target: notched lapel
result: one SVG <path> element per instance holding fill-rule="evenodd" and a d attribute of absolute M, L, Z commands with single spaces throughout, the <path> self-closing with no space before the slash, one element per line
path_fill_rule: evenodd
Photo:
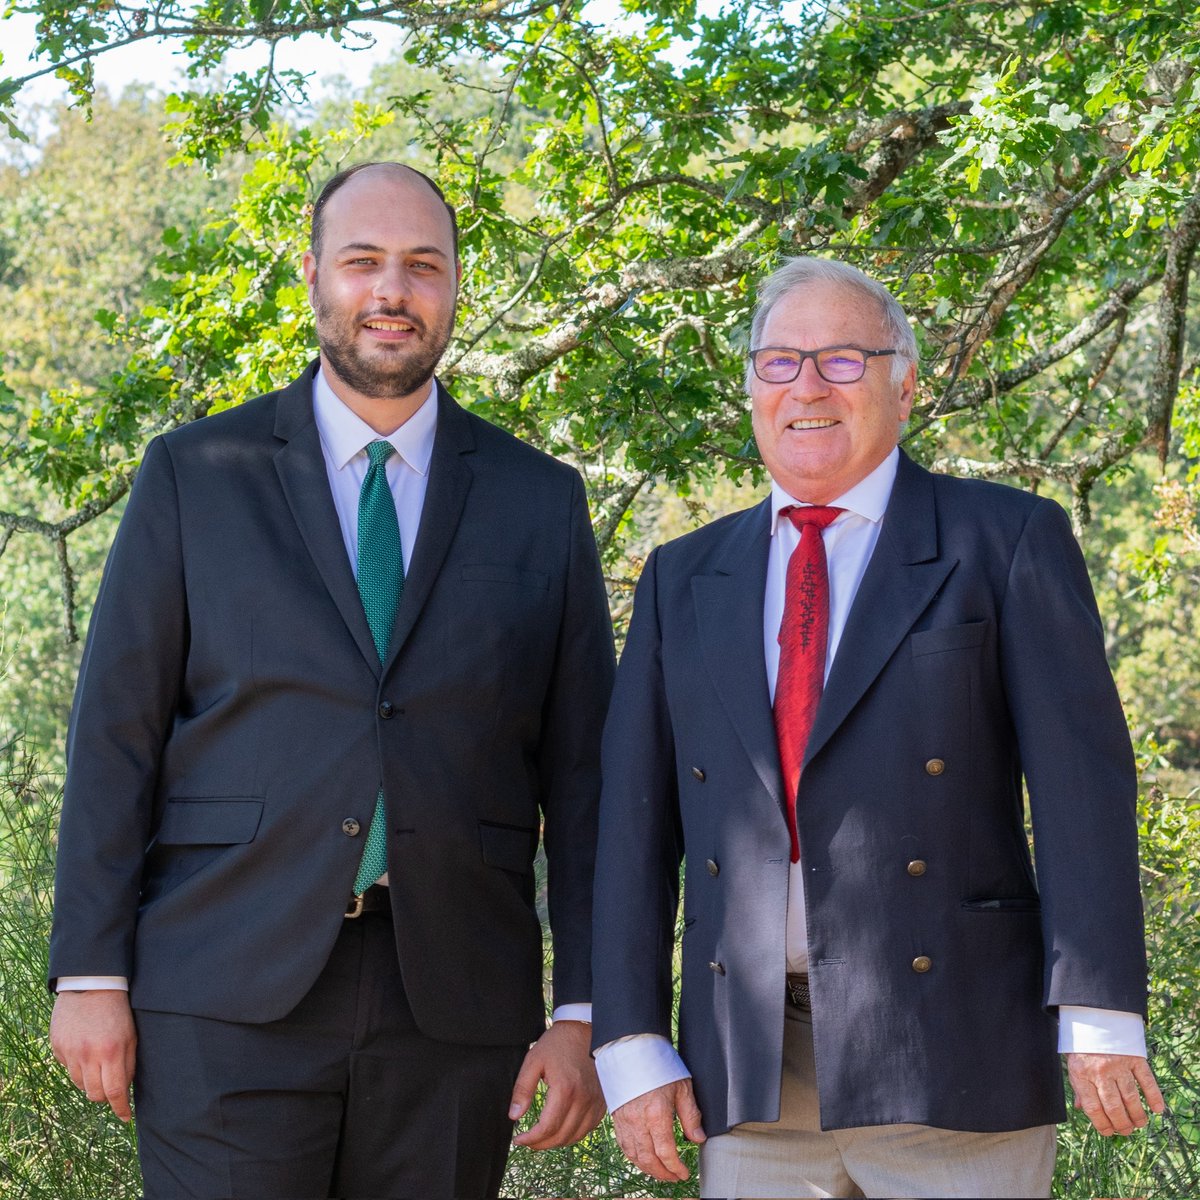
<path fill-rule="evenodd" d="M 391 667 L 412 630 L 433 586 L 457 530 L 473 477 L 466 456 L 475 449 L 474 436 L 467 415 L 438 382 L 438 416 L 428 484 L 421 515 L 414 555 L 406 570 L 404 591 L 396 614 L 385 671 Z"/>
<path fill-rule="evenodd" d="M 778 805 L 782 796 L 782 782 L 766 675 L 763 647 L 763 612 L 769 544 L 769 502 L 765 501 L 729 524 L 724 548 L 712 573 L 692 577 L 692 588 L 703 659 L 725 710 L 765 788 Z"/>
<path fill-rule="evenodd" d="M 871 685 L 958 562 L 939 557 L 936 509 L 932 477 L 902 454 L 895 483 L 877 543 L 852 606 L 822 697 L 805 756 L 806 764 L 822 748 Z"/>
<path fill-rule="evenodd" d="M 312 368 L 281 393 L 277 402 L 275 434 L 286 442 L 275 455 L 274 463 L 287 501 L 306 546 L 355 643 L 373 672 L 379 673 L 379 661 L 348 558 L 330 488 L 319 435 L 312 410 Z"/>

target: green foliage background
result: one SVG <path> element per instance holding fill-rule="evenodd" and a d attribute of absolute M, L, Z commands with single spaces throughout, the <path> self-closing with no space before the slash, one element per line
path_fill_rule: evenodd
<path fill-rule="evenodd" d="M 625 5 L 627 19 L 567 0 L 554 4 L 236 0 L 178 2 L 8 0 L 38 17 L 41 61 L 67 81 L 77 107 L 23 108 L 21 64 L 0 62 L 0 346 L 0 740 L 8 759 L 0 801 L 0 1192 L 60 1198 L 136 1195 L 130 1134 L 77 1096 L 48 1060 L 43 962 L 63 736 L 85 619 L 128 483 L 149 437 L 285 382 L 313 353 L 312 325 L 298 270 L 314 191 L 340 165 L 370 157 L 400 157 L 436 174 L 461 214 L 464 279 L 458 330 L 441 373 L 477 411 L 577 464 L 586 476 L 619 633 L 649 545 L 751 500 L 762 479 L 740 380 L 755 279 L 787 253 L 838 254 L 887 281 L 912 315 L 923 353 L 921 390 L 905 448 L 926 464 L 1048 491 L 1070 509 L 1089 561 L 1142 769 L 1142 853 L 1152 964 L 1151 1037 L 1173 1113 L 1129 1141 L 1102 1142 L 1076 1121 L 1063 1130 L 1056 1195 L 1200 1195 L 1197 1087 L 1200 843 L 1200 354 L 1195 336 L 1200 16 L 1185 0 L 942 0 L 783 4 L 757 0 L 707 7 L 677 0 Z M 272 47 L 308 27 L 353 46 L 371 17 L 404 26 L 409 38 L 397 60 L 308 100 L 303 80 L 276 69 Z M 628 1170 L 604 1127 L 575 1151 L 512 1158 L 512 1195 L 665 1195 Z M 92 65 L 117 43 L 172 39 L 188 65 L 189 83 L 171 96 L 95 92 Z M 229 71 L 222 58 L 236 44 L 262 47 L 262 70 Z"/>

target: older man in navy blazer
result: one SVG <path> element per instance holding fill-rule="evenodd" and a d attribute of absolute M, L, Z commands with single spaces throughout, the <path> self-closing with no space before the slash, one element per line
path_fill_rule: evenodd
<path fill-rule="evenodd" d="M 769 500 L 659 548 L 645 564 L 605 735 L 594 954 L 595 1040 L 600 1075 L 622 1147 L 636 1165 L 663 1180 L 686 1177 L 673 1140 L 673 1117 L 700 1147 L 703 1196 L 1048 1196 L 1057 1122 L 1064 1118 L 1059 1051 L 1066 1053 L 1076 1100 L 1102 1133 L 1128 1133 L 1163 1103 L 1144 1056 L 1145 966 L 1137 867 L 1134 763 L 1084 563 L 1060 506 L 1013 488 L 930 475 L 896 446 L 915 393 L 916 344 L 903 312 L 882 286 L 846 264 L 796 258 L 765 282 L 753 326 L 748 382 L 756 437 L 774 485 Z M 790 698 L 781 718 L 781 657 L 818 607 L 824 622 L 812 722 L 797 735 Z M 685 860 L 679 1053 L 671 1046 L 672 953 L 680 860 Z M 820 559 L 788 581 L 803 527 L 817 518 Z M 785 787 L 779 748 L 798 736 L 793 794 Z M 1027 791 L 1036 851 L 1036 877 L 1022 824 Z"/>
<path fill-rule="evenodd" d="M 580 1138 L 604 1112 L 588 1051 L 589 939 L 600 733 L 613 670 L 611 623 L 579 474 L 458 407 L 432 376 L 452 330 L 460 269 L 454 213 L 429 178 L 386 162 L 344 170 L 318 197 L 306 270 L 321 358 L 289 387 L 167 434 L 149 446 L 113 548 L 88 636 L 71 728 L 50 967 L 57 984 L 52 1044 L 79 1087 L 126 1118 L 132 1074 L 147 1196 L 177 1197 L 494 1196 L 500 1184 L 513 1125 L 542 1079 L 549 1089 L 539 1122 L 517 1140 L 542 1148 Z M 532 869 L 540 832 L 547 853 L 556 1022 L 545 1029 L 542 941 Z"/>

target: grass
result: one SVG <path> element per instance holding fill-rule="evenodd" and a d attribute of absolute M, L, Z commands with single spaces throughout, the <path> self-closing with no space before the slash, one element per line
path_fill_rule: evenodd
<path fill-rule="evenodd" d="M 535 1153 L 519 1146 L 510 1157 L 503 1195 L 515 1197 L 694 1197 L 698 1195 L 696 1176 L 696 1147 L 686 1143 L 683 1156 L 693 1177 L 688 1181 L 674 1184 L 662 1183 L 645 1176 L 625 1159 L 613 1135 L 610 1120 L 607 1116 L 598 1129 L 575 1146 Z"/>
<path fill-rule="evenodd" d="M 0 1196 L 13 1200 L 135 1200 L 141 1194 L 134 1131 L 81 1096 L 52 1057 L 46 1035 L 52 1001 L 45 985 L 53 883 L 54 835 L 61 797 L 56 781 L 42 776 L 18 742 L 0 748 L 0 1096 Z M 1195 1076 L 1200 1047 L 1200 807 L 1194 801 L 1149 790 L 1143 806 L 1142 855 L 1147 875 L 1147 926 L 1151 957 L 1151 1060 L 1168 1101 L 1169 1112 L 1132 1138 L 1101 1139 L 1077 1112 L 1061 1130 L 1053 1196 L 1077 1200 L 1107 1197 L 1183 1198 L 1200 1196 L 1200 1083 Z M 515 1149 L 505 1179 L 505 1195 L 516 1197 L 696 1197 L 695 1146 L 683 1147 L 693 1178 L 682 1184 L 659 1184 L 632 1168 L 620 1153 L 607 1120 L 577 1146 L 546 1152 Z"/>
<path fill-rule="evenodd" d="M 34 763 L 14 743 L 0 750 L 3 774 L 0 789 L 0 960 L 5 965 L 0 984 L 0 1194 L 13 1200 L 123 1200 L 141 1195 L 133 1132 L 101 1107 L 86 1101 L 52 1057 L 46 1035 L 52 1003 L 46 984 L 48 941 L 53 884 L 54 832 L 61 795 L 53 782 L 38 775 Z"/>

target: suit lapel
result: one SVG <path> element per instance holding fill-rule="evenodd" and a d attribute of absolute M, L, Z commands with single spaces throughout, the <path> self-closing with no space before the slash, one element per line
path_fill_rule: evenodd
<path fill-rule="evenodd" d="M 777 804 L 781 802 L 782 783 L 765 668 L 763 641 L 763 616 L 769 537 L 769 499 L 730 521 L 713 573 L 693 577 L 692 590 L 704 662 L 727 713 L 761 781 Z"/>
<path fill-rule="evenodd" d="M 439 383 L 437 425 L 428 485 L 424 501 L 414 555 L 406 570 L 404 591 L 396 614 L 385 671 L 390 668 L 411 632 L 432 588 L 457 530 L 472 480 L 472 472 L 464 457 L 475 449 L 474 437 L 467 415 Z"/>
<path fill-rule="evenodd" d="M 936 508 L 932 476 L 902 453 L 893 489 L 876 546 L 853 603 L 822 697 L 806 752 L 805 762 L 817 754 L 867 690 L 958 562 L 939 558 Z"/>
<path fill-rule="evenodd" d="M 348 558 L 330 488 L 326 467 L 312 408 L 312 390 L 316 364 L 312 365 L 301 377 L 278 394 L 274 435 L 287 443 L 275 454 L 275 466 L 287 501 L 306 546 L 356 645 L 375 674 L 379 672 L 379 661 Z"/>

